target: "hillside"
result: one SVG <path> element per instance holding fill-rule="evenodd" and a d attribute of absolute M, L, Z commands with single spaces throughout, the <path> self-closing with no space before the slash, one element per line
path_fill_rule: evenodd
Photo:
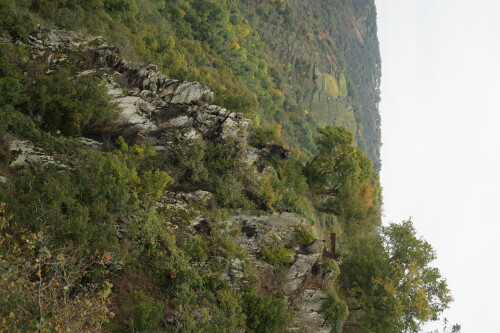
<path fill-rule="evenodd" d="M 382 190 L 378 179 L 380 136 L 380 121 L 377 108 L 380 72 L 374 4 L 370 1 L 247 1 L 59 0 L 1 1 L 0 69 L 0 332 L 341 332 L 417 332 L 424 322 L 436 319 L 452 300 L 444 278 L 430 265 L 436 256 L 428 243 L 417 237 L 411 222 L 381 227 Z"/>

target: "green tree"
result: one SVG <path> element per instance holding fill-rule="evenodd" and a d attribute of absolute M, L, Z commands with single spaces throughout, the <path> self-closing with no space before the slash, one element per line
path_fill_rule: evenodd
<path fill-rule="evenodd" d="M 398 302 L 403 309 L 402 326 L 404 332 L 418 332 L 422 323 L 431 320 L 437 320 L 440 313 L 445 310 L 453 299 L 445 279 L 441 277 L 439 269 L 428 265 L 436 259 L 436 253 L 429 243 L 416 235 L 416 231 L 410 219 L 400 224 L 392 224 L 387 227 L 382 228 L 384 247 L 389 259 L 390 265 L 389 273 L 391 278 Z M 382 286 L 386 282 L 376 281 Z"/>
<path fill-rule="evenodd" d="M 411 221 L 406 221 L 401 224 L 393 224 L 382 228 L 381 235 L 360 238 L 352 241 L 350 248 L 351 252 L 345 263 L 348 276 L 343 279 L 344 285 L 352 297 L 357 303 L 350 306 L 351 313 L 355 310 L 362 311 L 362 321 L 364 325 L 374 332 L 418 332 L 423 323 L 433 320 L 437 320 L 442 311 L 447 308 L 452 298 L 445 279 L 441 277 L 439 269 L 429 266 L 436 257 L 435 252 L 429 243 L 418 237 Z"/>
<path fill-rule="evenodd" d="M 340 127 L 326 126 L 328 127 L 317 129 L 320 135 L 316 141 L 319 152 L 306 166 L 305 171 L 313 191 L 326 198 L 325 209 L 341 216 L 348 217 L 363 217 L 369 209 L 380 202 L 380 188 L 377 175 L 373 170 L 372 163 L 362 150 L 354 145 L 354 136 L 347 129 Z"/>

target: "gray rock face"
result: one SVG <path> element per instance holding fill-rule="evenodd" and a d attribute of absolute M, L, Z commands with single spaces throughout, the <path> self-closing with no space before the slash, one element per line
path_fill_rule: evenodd
<path fill-rule="evenodd" d="M 30 35 L 27 46 L 31 50 L 33 57 L 46 59 L 54 69 L 62 62 L 69 62 L 82 70 L 79 75 L 93 75 L 106 80 L 111 101 L 117 105 L 119 115 L 117 119 L 95 124 L 86 132 L 93 135 L 123 136 L 130 143 L 140 142 L 149 137 L 153 141 L 161 137 L 180 140 L 201 138 L 213 140 L 218 137 L 225 139 L 233 136 L 246 138 L 249 121 L 242 119 L 241 114 L 232 113 L 225 109 L 210 104 L 215 99 L 212 91 L 198 82 L 190 82 L 168 79 L 161 73 L 156 65 L 139 66 L 130 64 L 119 57 L 117 49 L 109 45 L 100 37 L 86 38 L 79 37 L 76 33 L 60 30 L 53 30 L 40 26 Z"/>
<path fill-rule="evenodd" d="M 295 312 L 294 322 L 288 327 L 286 331 L 299 332 L 319 332 L 326 333 L 331 331 L 332 326 L 328 323 L 323 326 L 325 318 L 320 312 L 322 306 L 328 296 L 320 287 L 329 285 L 329 275 L 314 271 L 318 265 L 324 245 L 324 241 L 318 240 L 314 243 L 317 248 L 312 254 L 296 254 L 290 266 L 285 268 L 285 279 L 281 290 L 284 294 L 288 304 Z M 249 250 L 251 260 L 256 271 L 265 276 L 272 276 L 273 267 L 260 259 L 259 254 L 263 247 L 275 244 L 283 244 L 289 247 L 294 247 L 294 228 L 306 222 L 290 213 L 276 213 L 271 215 L 255 216 L 238 215 L 229 219 L 228 224 L 234 228 L 239 229 L 240 233 L 234 239 L 237 244 Z M 234 266 L 231 266 L 229 275 L 237 272 Z M 270 282 L 260 281 L 265 284 Z"/>
<path fill-rule="evenodd" d="M 328 296 L 324 292 L 318 288 L 310 288 L 305 290 L 295 298 L 293 305 L 295 312 L 295 316 L 294 321 L 288 330 L 294 332 L 314 332 L 327 333 L 331 332 L 332 326 L 328 324 L 323 325 L 325 318 L 320 312 L 322 304 L 325 302 Z"/>
<path fill-rule="evenodd" d="M 110 83 L 107 83 L 108 93 L 111 98 L 111 102 L 116 104 L 119 109 L 118 117 L 113 120 L 108 120 L 93 124 L 93 126 L 85 130 L 88 133 L 92 133 L 101 134 L 105 133 L 112 136 L 122 136 L 126 141 L 134 143 L 141 142 L 144 138 L 148 136 L 153 132 L 159 129 L 151 119 L 151 115 L 156 109 L 156 107 L 142 98 L 137 96 L 131 96 L 125 95 L 123 89 L 115 82 L 110 79 Z"/>
<path fill-rule="evenodd" d="M 284 288 L 285 295 L 292 296 L 296 294 L 299 288 L 304 282 L 305 280 L 312 271 L 313 266 L 318 260 L 320 256 L 318 255 L 306 255 L 298 254 L 295 259 L 295 261 L 292 266 L 289 270 L 287 280 L 288 281 L 285 285 Z"/>
<path fill-rule="evenodd" d="M 316 239 L 312 244 L 306 247 L 305 251 L 310 254 L 313 254 L 322 253 L 322 252 L 325 247 L 325 242 L 322 240 Z"/>
<path fill-rule="evenodd" d="M 32 168 L 43 167 L 49 165 L 54 165 L 63 168 L 68 167 L 64 165 L 59 164 L 55 161 L 53 157 L 46 154 L 41 149 L 37 148 L 32 145 L 27 141 L 20 140 L 16 139 L 12 139 L 9 143 L 9 148 L 13 156 L 15 156 L 14 160 L 11 162 L 10 167 L 15 168 L 19 168 L 34 167 Z"/>

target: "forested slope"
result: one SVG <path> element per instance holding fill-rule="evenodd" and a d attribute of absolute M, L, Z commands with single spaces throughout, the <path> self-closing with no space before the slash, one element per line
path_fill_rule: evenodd
<path fill-rule="evenodd" d="M 298 144 L 306 152 L 314 152 L 313 136 L 317 127 L 336 123 L 346 127 L 354 133 L 358 142 L 379 169 L 380 123 L 377 106 L 379 95 L 378 88 L 380 80 L 380 59 L 376 34 L 376 13 L 373 1 L 174 1 L 170 2 L 149 0 L 85 1 L 40 1 L 16 1 L 17 7 L 38 13 L 37 19 L 60 28 L 107 36 L 128 58 L 157 63 L 168 77 L 202 82 L 215 92 L 217 104 L 246 114 L 254 118 L 261 117 L 263 124 L 275 123 L 284 125 L 284 135 L 291 146 Z M 17 26 L 21 30 L 25 29 L 20 22 Z"/>
<path fill-rule="evenodd" d="M 380 69 L 374 1 L 367 0 L 272 1 L 178 0 L 0 0 L 0 207 L 0 332 L 200 332 L 417 332 L 424 322 L 436 319 L 452 300 L 444 278 L 430 265 L 436 256 L 430 245 L 418 237 L 411 222 L 381 227 L 382 190 L 379 181 L 380 118 L 378 112 Z"/>

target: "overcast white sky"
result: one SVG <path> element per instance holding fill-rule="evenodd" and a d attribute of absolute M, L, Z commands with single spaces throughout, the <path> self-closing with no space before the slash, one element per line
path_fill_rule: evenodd
<path fill-rule="evenodd" d="M 378 11 L 378 23 L 382 62 L 382 101 L 380 105 L 382 121 L 382 184 L 384 188 L 384 222 L 398 222 L 411 217 L 420 234 L 434 246 L 438 255 L 436 265 L 447 279 L 456 301 L 445 314 L 452 322 L 461 323 L 463 333 L 500 332 L 498 321 L 500 314 L 500 259 L 500 162 L 500 0 L 376 0 Z"/>

